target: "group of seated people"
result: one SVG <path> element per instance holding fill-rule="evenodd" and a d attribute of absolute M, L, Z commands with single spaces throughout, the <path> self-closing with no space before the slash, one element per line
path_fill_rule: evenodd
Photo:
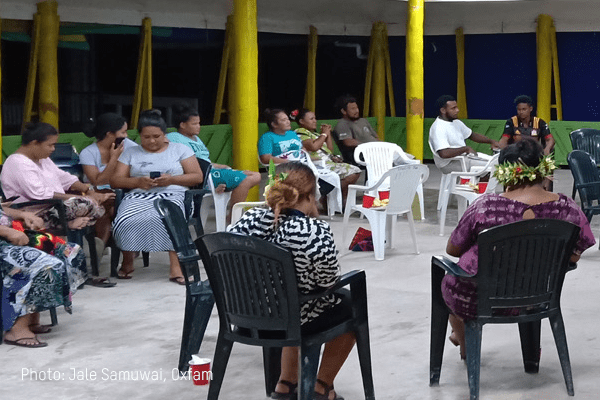
<path fill-rule="evenodd" d="M 157 111 L 144 111 L 139 120 L 140 146 L 126 139 L 126 123 L 121 117 L 111 114 L 100 116 L 94 133 L 98 141 L 81 152 L 84 170 L 92 185 L 84 184 L 56 167 L 49 158 L 58 137 L 56 130 L 47 124 L 30 124 L 23 134 L 22 146 L 6 160 L 1 177 L 5 195 L 17 202 L 33 199 L 56 198 L 64 200 L 70 227 L 75 229 L 108 218 L 116 242 L 125 254 L 119 277 L 130 278 L 135 251 L 168 251 L 170 255 L 170 279 L 178 282 L 181 272 L 173 246 L 153 206 L 154 198 L 167 198 L 183 208 L 184 191 L 204 180 L 197 158 L 209 161 L 207 149 L 198 138 L 199 116 L 195 110 L 182 107 L 176 118 L 178 132 L 166 135 L 166 124 Z M 297 116 L 300 128 L 293 133 L 287 114 L 281 110 L 271 110 L 267 120 L 270 130 L 259 140 L 259 152 L 262 163 L 271 160 L 278 164 L 273 183 L 265 190 L 266 207 L 251 209 L 229 228 L 229 232 L 259 237 L 290 249 L 295 262 L 299 288 L 303 292 L 326 289 L 339 281 L 341 271 L 333 235 L 327 222 L 318 219 L 316 175 L 311 167 L 294 159 L 293 153 L 305 147 L 314 158 L 325 158 L 325 165 L 349 182 L 356 181 L 356 168 L 332 156 L 331 127 L 324 125 L 319 135 L 314 113 L 303 109 Z M 86 277 L 81 252 L 77 245 L 59 240 L 37 231 L 56 223 L 55 209 L 50 208 L 33 213 L 6 208 L 0 211 L 0 264 L 5 292 L 20 294 L 3 298 L 3 326 L 6 343 L 28 347 L 46 346 L 35 334 L 48 332 L 51 327 L 39 324 L 39 311 L 62 305 L 69 311 L 71 303 L 70 297 Z M 498 180 L 505 184 L 505 193 L 485 195 L 467 209 L 447 243 L 446 253 L 459 258 L 459 265 L 468 272 L 477 273 L 477 235 L 485 229 L 525 219 L 550 218 L 572 222 L 582 228 L 571 261 L 577 261 L 583 251 L 596 243 L 587 219 L 573 199 L 544 190 L 543 183 L 553 169 L 547 166 L 546 150 L 534 139 L 522 137 L 513 144 L 503 143 L 498 162 L 512 175 Z M 461 358 L 465 357 L 464 320 L 475 317 L 477 309 L 475 280 L 447 276 L 443 282 L 443 296 L 451 312 L 450 321 L 453 331 L 450 340 L 461 349 Z M 304 334 L 324 330 L 350 314 L 348 291 L 341 290 L 333 294 L 301 305 L 301 323 Z M 355 343 L 354 335 L 349 332 L 328 343 L 322 356 L 314 398 L 321 400 L 341 399 L 334 388 L 334 380 Z M 295 399 L 298 380 L 298 348 L 284 348 L 280 379 L 271 397 L 275 399 Z M 215 165 L 215 185 L 227 190 L 240 189 L 239 202 L 260 177 L 253 173 L 230 170 L 227 166 Z M 114 195 L 109 188 L 121 188 L 128 191 L 117 211 L 110 205 Z M 450 117 L 455 114 L 453 100 L 446 100 L 442 107 Z M 51 246 L 39 245 L 41 236 L 49 238 Z M 97 225 L 98 236 L 104 240 L 106 232 Z M 463 138 L 481 139 L 464 131 Z M 492 146 L 502 144 L 486 139 Z"/>

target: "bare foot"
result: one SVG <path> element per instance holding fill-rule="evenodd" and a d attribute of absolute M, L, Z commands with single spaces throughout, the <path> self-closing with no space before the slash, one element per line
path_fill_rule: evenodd
<path fill-rule="evenodd" d="M 68 224 L 69 228 L 74 230 L 81 229 L 87 226 L 91 223 L 91 219 L 88 217 L 78 217 L 73 220 L 69 221 Z"/>
<path fill-rule="evenodd" d="M 220 184 L 215 188 L 215 192 L 218 194 L 224 193 L 226 189 L 226 185 L 224 184 Z"/>
<path fill-rule="evenodd" d="M 7 344 L 15 344 L 19 346 L 26 347 L 41 347 L 45 345 L 37 339 L 36 335 L 29 329 L 19 329 L 18 332 L 15 328 L 5 332 L 4 339 Z"/>

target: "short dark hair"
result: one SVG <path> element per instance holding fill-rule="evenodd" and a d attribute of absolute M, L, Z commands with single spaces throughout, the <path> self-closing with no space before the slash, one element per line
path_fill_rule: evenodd
<path fill-rule="evenodd" d="M 285 111 L 282 109 L 276 109 L 278 108 L 273 109 L 267 108 L 264 112 L 265 119 L 268 126 L 268 129 L 271 130 L 272 128 L 272 123 L 276 122 L 277 120 L 277 115 L 281 113 L 283 113 L 287 115 Z"/>
<path fill-rule="evenodd" d="M 306 108 L 302 108 L 295 117 L 295 121 L 299 123 L 299 120 L 304 118 L 305 117 L 307 113 L 312 112 L 312 111 Z"/>
<path fill-rule="evenodd" d="M 193 116 L 199 116 L 199 112 L 195 108 L 190 105 L 186 103 L 177 103 L 172 106 L 173 114 L 172 120 L 175 127 L 179 129 L 180 124 L 186 122 Z"/>
<path fill-rule="evenodd" d="M 353 103 L 357 103 L 357 102 L 356 98 L 350 95 L 342 95 L 336 99 L 335 106 L 336 111 L 341 113 L 342 109 L 346 111 L 347 109 L 348 104 Z"/>
<path fill-rule="evenodd" d="M 529 106 L 533 106 L 533 101 L 531 97 L 526 95 L 519 95 L 521 96 L 517 96 L 514 101 L 514 105 L 517 106 L 518 104 L 525 103 L 529 105 Z"/>
<path fill-rule="evenodd" d="M 499 155 L 498 162 L 501 164 L 508 161 L 512 163 L 519 162 L 531 167 L 536 167 L 539 163 L 543 154 L 543 148 L 535 139 L 521 135 L 522 136 L 521 140 L 502 149 Z"/>
<path fill-rule="evenodd" d="M 141 113 L 139 118 L 138 127 L 138 131 L 141 135 L 141 131 L 146 127 L 157 127 L 161 129 L 163 133 L 166 133 L 166 123 L 162 117 L 160 110 L 154 109 L 146 110 Z"/>
<path fill-rule="evenodd" d="M 34 123 L 29 123 L 25 126 L 25 130 L 22 134 L 22 139 L 21 144 L 26 145 L 34 141 L 41 142 L 39 143 L 46 141 L 50 136 L 54 136 L 58 135 L 57 129 L 53 126 L 47 123 L 41 122 L 36 122 Z"/>
<path fill-rule="evenodd" d="M 91 137 L 95 137 L 98 141 L 103 140 L 108 132 L 116 132 L 121 129 L 126 122 L 126 119 L 122 116 L 118 114 L 114 113 L 104 113 L 99 116 L 96 121 L 90 120 L 93 125 L 92 129 L 85 130 L 84 132 L 86 136 Z"/>
<path fill-rule="evenodd" d="M 447 103 L 448 102 L 452 101 L 456 101 L 456 100 L 453 96 L 449 95 L 442 95 L 436 100 L 435 104 L 438 115 L 441 115 L 440 110 L 440 109 L 445 107 Z"/>

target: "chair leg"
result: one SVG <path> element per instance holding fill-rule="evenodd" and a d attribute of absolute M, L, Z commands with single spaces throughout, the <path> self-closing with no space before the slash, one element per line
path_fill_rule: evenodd
<path fill-rule="evenodd" d="M 320 345 L 307 346 L 303 344 L 300 351 L 299 370 L 298 400 L 313 400 L 314 396 L 314 390 L 316 382 L 316 377 L 321 347 Z"/>
<path fill-rule="evenodd" d="M 374 387 L 372 372 L 370 344 L 368 323 L 366 322 L 358 326 L 355 332 L 356 336 L 357 349 L 358 353 L 365 396 L 365 400 L 375 400 Z"/>
<path fill-rule="evenodd" d="M 423 185 L 424 184 L 420 183 L 417 189 L 417 194 L 419 199 L 421 218 L 421 220 L 425 220 L 424 211 L 424 200 Z"/>
<path fill-rule="evenodd" d="M 121 251 L 116 244 L 117 243 L 114 243 L 114 239 L 110 239 L 113 241 L 111 244 L 111 277 L 117 277 L 118 275 L 118 271 L 119 263 L 120 261 Z"/>
<path fill-rule="evenodd" d="M 187 371 L 187 364 L 191 358 L 191 355 L 198 353 L 214 306 L 214 297 L 209 289 L 195 298 L 190 298 L 186 299 L 186 304 L 179 363 L 179 372 Z"/>
<path fill-rule="evenodd" d="M 440 231 L 439 235 L 444 237 L 444 231 L 446 219 L 447 210 L 449 199 L 449 195 L 448 198 L 443 203 L 441 207 L 440 220 L 439 219 L 440 227 Z"/>
<path fill-rule="evenodd" d="M 575 200 L 576 196 L 576 187 L 574 182 L 573 184 L 572 195 L 572 199 Z"/>
<path fill-rule="evenodd" d="M 57 308 L 53 307 L 49 309 L 51 318 L 51 324 L 52 326 L 56 326 L 58 323 L 56 311 L 56 309 Z"/>
<path fill-rule="evenodd" d="M 479 399 L 480 377 L 481 340 L 482 338 L 482 324 L 473 319 L 469 321 L 465 321 L 465 330 L 466 348 L 467 364 L 468 378 L 470 394 L 470 400 L 475 400 Z"/>
<path fill-rule="evenodd" d="M 534 322 L 523 323 L 519 323 L 519 330 L 525 373 L 539 373 L 539 363 L 541 350 L 540 345 L 541 321 L 532 321 Z"/>
<path fill-rule="evenodd" d="M 215 350 L 212 369 L 212 379 L 209 386 L 207 400 L 217 400 L 219 395 L 223 380 L 229 358 L 232 350 L 233 342 L 224 338 L 224 333 L 219 330 L 219 333 Z"/>
<path fill-rule="evenodd" d="M 420 254 L 418 247 L 417 240 L 416 232 L 413 213 L 412 214 L 412 210 L 409 210 L 407 214 L 408 221 L 409 227 L 413 242 L 414 246 L 415 254 Z"/>
<path fill-rule="evenodd" d="M 221 194 L 214 194 L 213 196 L 215 208 L 216 232 L 221 232 L 225 231 L 226 227 L 227 205 L 231 196 L 230 197 L 230 193 L 225 193 Z"/>
<path fill-rule="evenodd" d="M 143 263 L 143 267 L 148 267 L 149 265 L 149 252 L 142 252 Z"/>
<path fill-rule="evenodd" d="M 432 265 L 431 277 L 432 285 L 431 291 L 432 295 L 431 322 L 430 345 L 430 386 L 439 384 L 445 342 L 445 338 L 447 330 L 448 320 L 449 313 L 442 296 L 441 287 L 442 280 L 445 274 L 444 271 L 436 266 Z"/>
<path fill-rule="evenodd" d="M 438 197 L 437 210 L 441 210 L 444 199 L 446 197 L 446 193 L 448 190 L 450 176 L 449 174 L 442 174 L 439 191 Z"/>
<path fill-rule="evenodd" d="M 565 330 L 564 323 L 560 310 L 557 314 L 550 317 L 550 322 L 556 345 L 567 390 L 568 396 L 574 396 L 574 390 L 572 374 Z"/>
<path fill-rule="evenodd" d="M 91 229 L 85 233 L 85 237 L 89 247 L 90 258 L 90 262 L 93 276 L 99 276 L 98 254 L 97 253 L 95 238 L 95 232 Z"/>
<path fill-rule="evenodd" d="M 281 372 L 281 357 L 282 349 L 277 347 L 263 347 L 263 360 L 265 380 L 265 388 L 267 397 L 270 397 L 272 392 L 274 392 Z"/>
<path fill-rule="evenodd" d="M 385 212 L 367 212 L 365 215 L 367 218 L 371 227 L 373 241 L 375 260 L 384 260 L 385 254 L 385 250 L 386 218 L 387 216 Z"/>

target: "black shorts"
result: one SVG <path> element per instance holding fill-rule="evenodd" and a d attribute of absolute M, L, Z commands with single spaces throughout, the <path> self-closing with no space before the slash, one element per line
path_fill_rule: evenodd
<path fill-rule="evenodd" d="M 349 289 L 340 289 L 334 292 L 336 296 L 341 298 L 341 303 L 327 309 L 316 318 L 302 325 L 301 329 L 303 335 L 309 335 L 318 332 L 323 331 L 335 326 L 352 317 L 351 296 Z"/>

